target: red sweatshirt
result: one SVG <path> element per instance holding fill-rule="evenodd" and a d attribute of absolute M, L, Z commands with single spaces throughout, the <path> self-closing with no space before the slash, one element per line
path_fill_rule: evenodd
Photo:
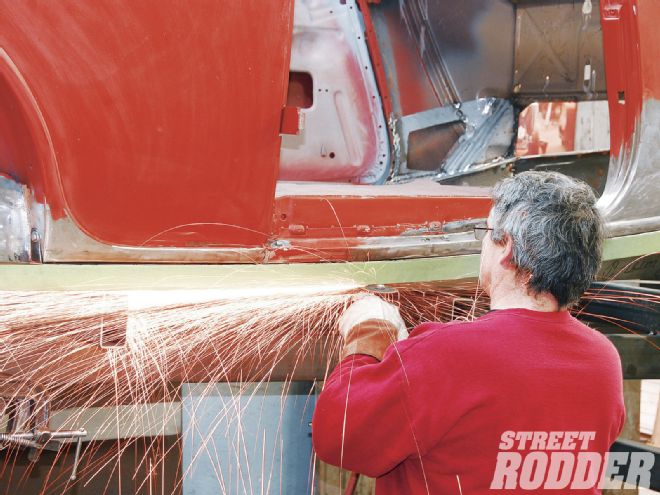
<path fill-rule="evenodd" d="M 506 488 L 505 493 L 538 493 L 554 486 L 553 493 L 601 493 L 590 481 L 595 475 L 582 457 L 602 457 L 621 431 L 625 417 L 620 359 L 615 348 L 605 337 L 576 320 L 567 312 L 544 313 L 521 309 L 505 309 L 491 312 L 473 322 L 425 323 L 414 329 L 408 339 L 389 346 L 381 362 L 370 356 L 356 354 L 346 357 L 328 378 L 317 402 L 313 422 L 313 443 L 318 457 L 326 462 L 377 478 L 377 495 L 427 494 L 438 495 L 496 493 L 495 488 Z M 580 490 L 579 476 L 589 488 Z"/>

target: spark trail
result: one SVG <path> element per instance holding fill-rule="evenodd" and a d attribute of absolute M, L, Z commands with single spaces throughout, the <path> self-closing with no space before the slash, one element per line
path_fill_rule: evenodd
<path fill-rule="evenodd" d="M 280 380 L 288 383 L 302 377 L 323 380 L 336 363 L 342 341 L 334 329 L 342 311 L 362 290 L 347 285 L 323 289 L 295 288 L 277 292 L 265 289 L 246 292 L 199 291 L 57 292 L 0 292 L 0 409 L 5 420 L 13 407 L 28 399 L 32 401 L 29 417 L 22 420 L 24 425 L 47 427 L 47 417 L 57 411 L 75 411 L 69 422 L 82 429 L 95 420 L 95 408 L 161 403 L 170 404 L 180 400 L 182 383 L 234 383 L 237 398 L 249 392 L 248 384 Z M 85 443 L 78 481 L 71 481 L 61 460 L 73 456 L 70 446 L 58 451 L 50 466 L 41 466 L 42 493 L 63 493 L 75 483 L 88 483 L 105 471 L 132 478 L 137 493 L 164 493 L 165 456 L 179 454 L 180 445 L 163 437 L 162 427 L 177 410 L 165 407 L 161 415 L 141 417 L 152 437 L 132 437 L 116 440 L 114 449 L 96 442 Z M 410 326 L 426 321 L 446 321 L 458 318 L 470 320 L 488 311 L 488 302 L 474 282 L 450 285 L 426 284 L 399 287 L 394 302 L 400 306 L 403 317 Z M 4 464 L 0 465 L 0 478 L 8 486 L 6 493 L 13 493 L 25 483 L 31 471 L 14 469 L 23 450 L 5 443 Z M 116 408 L 118 414 L 96 430 L 111 430 L 119 424 L 135 422 L 134 408 Z M 242 409 L 238 406 L 225 408 L 214 417 L 219 425 L 240 417 Z M 265 493 L 269 481 L 251 486 L 247 480 L 243 493 Z M 586 298 L 611 297 L 635 305 L 627 294 L 587 294 Z M 121 454 L 134 450 L 136 461 L 131 465 L 121 464 Z M 215 449 L 211 439 L 206 439 L 204 449 Z M 274 454 L 264 449 L 263 458 Z M 217 472 L 218 480 L 227 473 Z M 175 484 L 180 490 L 180 477 Z"/>

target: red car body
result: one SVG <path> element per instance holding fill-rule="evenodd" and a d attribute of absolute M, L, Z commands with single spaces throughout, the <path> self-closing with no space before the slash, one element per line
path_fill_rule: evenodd
<path fill-rule="evenodd" d="M 34 204 L 31 214 L 43 216 L 32 232 L 42 242 L 43 262 L 209 262 L 213 263 L 387 259 L 478 252 L 478 243 L 461 242 L 459 247 L 430 251 L 422 246 L 439 243 L 459 225 L 488 215 L 488 188 L 443 186 L 430 181 L 379 185 L 350 185 L 347 176 L 328 186 L 324 182 L 277 182 L 281 175 L 292 181 L 304 181 L 315 175 L 308 170 L 330 171 L 335 153 L 325 150 L 306 167 L 288 168 L 281 158 L 282 131 L 300 132 L 300 108 L 286 107 L 294 20 L 294 0 L 194 3 L 138 1 L 87 2 L 82 0 L 61 3 L 4 1 L 0 30 L 0 171 L 27 189 Z M 600 10 L 611 128 L 611 162 L 620 164 L 611 174 L 604 196 L 612 200 L 604 207 L 613 223 L 645 223 L 640 228 L 612 230 L 623 234 L 657 230 L 656 201 L 640 176 L 642 168 L 657 178 L 660 157 L 656 144 L 639 141 L 640 129 L 660 123 L 658 111 L 642 116 L 647 103 L 660 99 L 659 41 L 655 25 L 660 9 L 654 0 L 602 0 Z M 402 114 L 429 108 L 429 87 L 420 64 L 412 60 L 400 33 L 390 30 L 398 87 L 384 70 L 379 47 L 368 4 L 360 1 L 372 66 L 364 66 L 376 81 L 384 119 L 391 118 L 392 97 L 396 95 Z M 352 91 L 350 103 L 361 117 L 369 110 L 367 91 Z M 358 80 L 361 66 L 340 63 L 337 68 L 350 81 Z M 359 134 L 365 150 L 373 146 L 374 132 Z M 633 161 L 644 154 L 646 164 L 638 167 Z"/>

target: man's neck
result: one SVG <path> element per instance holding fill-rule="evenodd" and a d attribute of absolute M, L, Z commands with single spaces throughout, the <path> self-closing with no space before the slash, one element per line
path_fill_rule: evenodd
<path fill-rule="evenodd" d="M 564 308 L 559 308 L 556 299 L 550 294 L 544 293 L 536 295 L 529 294 L 525 287 L 517 287 L 509 290 L 495 290 L 491 296 L 491 302 L 490 306 L 491 310 L 496 310 L 518 308 L 544 312 L 554 312 L 559 311 Z"/>

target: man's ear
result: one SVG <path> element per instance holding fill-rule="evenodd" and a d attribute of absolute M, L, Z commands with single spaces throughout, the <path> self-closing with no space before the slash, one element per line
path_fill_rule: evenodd
<path fill-rule="evenodd" d="M 510 268 L 513 264 L 513 244 L 511 236 L 506 233 L 500 243 L 501 249 L 499 259 L 499 263 L 505 268 Z"/>

